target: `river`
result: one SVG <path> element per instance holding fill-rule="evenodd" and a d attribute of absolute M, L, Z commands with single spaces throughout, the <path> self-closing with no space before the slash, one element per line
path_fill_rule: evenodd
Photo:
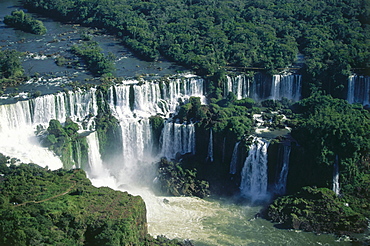
<path fill-rule="evenodd" d="M 117 189 L 126 190 L 133 194 L 142 196 L 146 203 L 147 209 L 148 228 L 151 235 L 164 235 L 170 238 L 189 239 L 197 245 L 333 245 L 350 245 L 351 243 L 345 238 L 338 239 L 331 235 L 319 235 L 293 230 L 285 230 L 277 229 L 272 223 L 254 216 L 262 207 L 236 203 L 232 200 L 217 198 L 204 199 L 185 197 L 163 197 L 154 195 L 149 189 L 144 187 L 123 189 L 113 177 L 98 174 L 92 181 L 97 187 L 102 185 Z M 8 92 L 22 92 L 31 93 L 37 91 L 47 94 L 62 90 L 70 81 L 91 81 L 92 76 L 81 68 L 72 68 L 60 67 L 55 64 L 55 56 L 68 54 L 68 48 L 79 40 L 81 34 L 88 32 L 93 33 L 94 38 L 105 51 L 115 53 L 117 58 L 116 63 L 117 70 L 116 75 L 121 77 L 150 76 L 163 76 L 186 70 L 167 61 L 149 62 L 142 61 L 136 58 L 112 36 L 101 34 L 91 29 L 71 24 L 63 24 L 44 17 L 37 17 L 43 21 L 48 31 L 46 35 L 40 36 L 26 33 L 7 27 L 1 22 L 0 27 L 0 45 L 4 49 L 16 49 L 23 52 L 29 52 L 23 62 L 26 74 L 31 75 L 37 74 L 42 79 L 28 83 L 17 88 L 10 88 Z M 1 0 L 0 5 L 0 15 L 1 19 L 13 10 L 21 8 L 16 0 Z M 12 100 L 3 98 L 1 104 L 8 103 Z"/>
<path fill-rule="evenodd" d="M 72 54 L 68 51 L 72 45 L 81 41 L 81 35 L 87 33 L 91 35 L 93 41 L 97 41 L 106 55 L 110 52 L 115 55 L 115 59 L 116 71 L 114 75 L 118 77 L 128 78 L 133 77 L 152 77 L 170 75 L 179 72 L 188 72 L 183 67 L 178 66 L 163 59 L 153 62 L 149 62 L 138 59 L 113 36 L 104 34 L 93 28 L 82 27 L 74 24 L 63 24 L 44 17 L 33 14 L 33 16 L 42 21 L 47 29 L 47 33 L 41 36 L 28 33 L 8 27 L 1 20 L 0 25 L 0 46 L 3 49 L 15 49 L 28 54 L 23 58 L 23 64 L 26 75 L 33 76 L 36 74 L 39 78 L 37 81 L 33 80 L 16 88 L 9 88 L 5 93 L 32 93 L 39 90 L 42 94 L 49 94 L 61 91 L 72 82 L 77 81 L 81 84 L 88 83 L 100 83 L 94 80 L 92 75 L 82 67 L 68 68 L 64 66 L 58 66 L 55 62 L 55 58 L 59 56 L 70 57 Z M 18 1 L 14 0 L 2 0 L 0 3 L 0 19 L 3 20 L 4 16 L 10 15 L 13 10 L 22 9 L 26 12 L 27 10 L 23 9 Z M 12 102 L 11 99 L 6 102 Z"/>

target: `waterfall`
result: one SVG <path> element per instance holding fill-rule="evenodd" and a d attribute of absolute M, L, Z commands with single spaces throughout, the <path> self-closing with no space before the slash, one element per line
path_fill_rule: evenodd
<path fill-rule="evenodd" d="M 236 143 L 233 150 L 232 158 L 230 164 L 230 172 L 228 173 L 232 174 L 236 174 L 237 165 L 238 155 L 238 149 L 240 142 L 240 141 Z"/>
<path fill-rule="evenodd" d="M 283 145 L 282 168 L 281 166 L 281 168 L 278 179 L 275 185 L 275 189 L 274 192 L 279 195 L 284 195 L 286 192 L 286 187 L 287 179 L 289 168 L 289 162 L 291 147 L 290 145 Z"/>
<path fill-rule="evenodd" d="M 348 79 L 347 101 L 352 104 L 353 103 L 359 103 L 365 105 L 366 105 L 370 104 L 370 77 L 366 76 L 351 75 Z"/>
<path fill-rule="evenodd" d="M 108 186 L 117 189 L 116 185 L 116 181 L 110 174 L 109 170 L 105 167 L 100 155 L 99 148 L 99 141 L 96 132 L 92 132 L 87 136 L 88 152 L 88 167 L 86 167 L 87 176 L 91 180 L 92 184 L 98 187 L 103 186 Z"/>
<path fill-rule="evenodd" d="M 51 119 L 57 119 L 63 124 L 68 116 L 79 125 L 81 130 L 95 131 L 94 119 L 98 112 L 98 107 L 95 87 L 85 91 L 79 90 L 46 95 L 25 101 L 20 101 L 14 104 L 0 105 L 0 136 L 2 140 L 0 145 L 2 153 L 19 158 L 24 162 L 34 162 L 52 168 L 58 168 L 62 166 L 61 161 L 48 149 L 41 147 L 35 134 L 36 130 L 41 128 L 45 129 Z M 105 108 L 105 99 L 113 115 L 119 120 L 122 134 L 123 152 L 124 157 L 122 161 L 125 165 L 133 160 L 144 162 L 152 155 L 151 151 L 153 143 L 148 117 L 152 115 L 160 114 L 166 116 L 174 112 L 180 101 L 185 102 L 192 96 L 200 97 L 205 103 L 203 79 L 193 76 L 188 76 L 183 78 L 170 79 L 170 78 L 152 82 L 136 81 L 125 81 L 120 85 L 113 86 L 108 89 L 107 95 L 103 95 L 102 91 L 99 92 L 103 100 L 102 104 Z M 182 135 L 171 136 L 173 147 L 170 154 L 168 148 L 162 151 L 167 156 L 173 158 L 177 152 L 182 154 L 195 152 L 194 138 L 195 134 L 194 126 L 190 124 L 185 126 L 170 123 L 165 125 L 181 129 Z M 80 143 L 75 143 L 75 153 L 70 157 L 76 160 L 76 166 L 82 166 L 82 156 Z M 45 154 L 49 157 L 44 158 Z"/>
<path fill-rule="evenodd" d="M 229 92 L 233 92 L 236 96 L 238 100 L 242 99 L 247 97 L 252 98 L 256 101 L 260 101 L 268 99 L 279 100 L 286 98 L 295 101 L 299 101 L 301 96 L 301 75 L 286 74 L 288 75 L 275 75 L 269 79 L 265 76 L 257 75 L 252 79 L 244 75 L 239 75 L 235 77 L 231 77 L 227 76 L 227 80 L 224 85 L 224 95 L 226 96 Z"/>
<path fill-rule="evenodd" d="M 267 148 L 269 144 L 266 140 L 262 139 L 263 138 L 254 137 L 252 145 L 250 147 L 249 152 L 244 164 L 241 174 L 241 183 L 240 187 L 241 195 L 245 197 L 249 198 L 253 201 L 259 200 L 263 200 L 267 198 L 267 185 L 268 181 L 267 166 Z"/>
<path fill-rule="evenodd" d="M 200 97 L 203 104 L 205 103 L 204 88 L 204 80 L 197 77 L 190 77 L 186 78 L 155 81 L 132 81 L 111 87 L 109 90 L 109 96 L 108 101 L 111 108 L 117 118 L 123 118 L 132 116 L 133 114 L 138 117 L 149 117 L 158 114 L 168 117 L 170 113 L 175 112 L 179 104 L 179 101 L 186 103 L 190 96 Z"/>
<path fill-rule="evenodd" d="M 249 78 L 245 76 L 241 75 L 239 75 L 235 77 L 231 77 L 227 76 L 227 80 L 224 87 L 224 95 L 226 96 L 229 92 L 233 92 L 236 96 L 238 100 L 248 97 L 252 97 L 250 94 L 251 90 L 248 88 L 251 86 L 251 82 Z"/>
<path fill-rule="evenodd" d="M 213 155 L 214 157 L 213 152 L 213 132 L 211 127 L 210 131 L 209 142 L 208 146 L 208 150 L 207 161 L 213 162 Z"/>
<path fill-rule="evenodd" d="M 165 157 L 168 159 L 175 159 L 177 154 L 178 153 L 182 155 L 189 153 L 194 154 L 195 152 L 195 128 L 194 124 L 181 124 L 170 122 L 165 122 L 165 124 L 162 132 L 161 141 L 162 148 L 161 153 L 161 157 Z"/>
<path fill-rule="evenodd" d="M 290 100 L 297 101 L 299 101 L 301 96 L 301 76 L 299 75 L 274 75 L 272 79 L 272 83 L 271 94 L 269 98 L 270 99 L 277 100 L 281 100 L 282 98 L 286 98 Z"/>
<path fill-rule="evenodd" d="M 4 105 L 0 105 L 0 151 L 5 155 L 17 158 L 26 163 L 32 162 L 42 166 L 47 166 L 51 169 L 57 169 L 62 167 L 62 163 L 58 157 L 57 157 L 46 148 L 42 148 L 34 132 L 37 126 L 32 123 L 33 119 L 32 118 L 33 112 L 29 101 L 21 101 L 14 104 Z"/>
<path fill-rule="evenodd" d="M 104 170 L 103 164 L 99 150 L 99 144 L 96 132 L 91 132 L 87 137 L 87 142 L 89 150 L 88 153 L 88 167 L 89 173 L 91 177 L 95 177 L 102 173 Z"/>
<path fill-rule="evenodd" d="M 30 100 L 31 107 L 32 123 L 37 124 L 47 125 L 50 119 L 54 119 L 59 120 L 62 124 L 66 119 L 67 117 L 71 118 L 73 121 L 81 124 L 84 123 L 84 128 L 90 128 L 92 123 L 92 119 L 87 116 L 91 115 L 94 116 L 97 114 L 98 108 L 95 93 L 97 89 L 93 88 L 87 91 L 78 91 L 74 92 L 70 91 L 66 93 L 58 93 L 54 95 L 47 95 Z"/>
<path fill-rule="evenodd" d="M 34 132 L 36 131 L 38 125 L 42 125 L 45 129 L 51 119 L 56 119 L 63 123 L 68 117 L 86 128 L 92 127 L 92 119 L 86 116 L 97 114 L 97 108 L 95 96 L 95 88 L 85 92 L 80 91 L 64 93 L 58 93 L 54 95 L 47 95 L 25 101 L 20 101 L 14 104 L 4 105 L 0 106 L 0 136 L 2 140 L 0 146 L 2 154 L 18 157 L 22 162 L 34 162 L 40 165 L 47 166 L 53 169 L 62 167 L 61 161 L 51 152 L 47 149 L 40 146 L 39 142 Z"/>
<path fill-rule="evenodd" d="M 338 155 L 336 155 L 335 160 L 333 167 L 333 190 L 337 196 L 338 194 L 339 196 L 340 191 L 339 182 L 339 170 Z"/>

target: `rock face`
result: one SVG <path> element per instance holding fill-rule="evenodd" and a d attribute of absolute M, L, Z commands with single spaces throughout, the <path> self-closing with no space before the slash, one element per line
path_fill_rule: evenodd
<path fill-rule="evenodd" d="M 156 183 L 158 188 L 160 192 L 166 195 L 179 196 L 196 196 L 202 198 L 206 197 L 210 194 L 208 182 L 201 180 L 197 179 L 197 173 L 196 169 L 187 169 L 182 167 L 180 163 L 175 163 L 164 158 L 157 164 L 159 165 L 157 173 Z"/>
<path fill-rule="evenodd" d="M 336 196 L 334 192 L 326 188 L 318 188 L 304 187 L 297 193 L 293 195 L 281 197 L 275 200 L 264 212 L 264 216 L 274 222 L 278 222 L 282 228 L 289 228 L 310 231 L 314 231 L 320 233 L 326 232 L 325 233 L 348 234 L 352 232 L 357 233 L 363 232 L 367 225 L 366 219 L 360 214 L 353 211 L 346 203 Z"/>

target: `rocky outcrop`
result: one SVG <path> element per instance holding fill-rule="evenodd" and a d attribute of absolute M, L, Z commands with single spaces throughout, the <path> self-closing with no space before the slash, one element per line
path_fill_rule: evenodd
<path fill-rule="evenodd" d="M 156 179 L 158 188 L 160 192 L 166 195 L 181 196 L 196 196 L 201 198 L 205 197 L 209 195 L 209 185 L 207 181 L 197 179 L 197 173 L 196 169 L 187 169 L 182 167 L 180 163 L 175 163 L 164 158 L 162 158 L 158 165 L 157 177 Z"/>
<path fill-rule="evenodd" d="M 358 213 L 354 212 L 348 204 L 336 196 L 334 192 L 326 188 L 318 188 L 304 187 L 297 193 L 293 195 L 281 197 L 275 200 L 264 212 L 265 219 L 266 218 L 279 223 L 279 227 L 308 231 L 312 231 L 320 233 L 333 233 L 338 234 L 361 233 L 367 228 L 367 222 L 365 217 Z"/>

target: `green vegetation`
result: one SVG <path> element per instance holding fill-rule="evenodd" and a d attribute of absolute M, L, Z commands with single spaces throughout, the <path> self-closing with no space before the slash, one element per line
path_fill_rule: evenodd
<path fill-rule="evenodd" d="M 182 167 L 181 163 L 175 163 L 164 158 L 158 163 L 157 180 L 157 185 L 161 193 L 165 195 L 182 196 L 195 196 L 203 198 L 209 195 L 209 185 L 207 181 L 197 179 L 197 173 L 196 169 L 188 169 Z"/>
<path fill-rule="evenodd" d="M 201 74 L 214 74 L 225 66 L 248 67 L 257 67 L 272 71 L 290 66 L 295 60 L 298 53 L 304 54 L 305 70 L 310 77 L 315 78 L 314 84 L 318 85 L 328 80 L 336 80 L 338 76 L 348 73 L 351 68 L 369 68 L 370 49 L 367 43 L 369 36 L 368 22 L 370 15 L 368 0 L 310 1 L 301 0 L 295 1 L 269 0 L 249 1 L 225 1 L 183 0 L 179 1 L 167 0 L 155 0 L 151 1 L 127 0 L 119 1 L 107 0 L 100 2 L 93 0 L 23 0 L 26 7 L 65 21 L 74 21 L 95 27 L 104 28 L 122 38 L 123 42 L 138 54 L 148 59 L 157 59 L 160 54 L 198 71 Z M 327 89 L 334 89 L 338 84 L 327 84 Z"/>
<path fill-rule="evenodd" d="M 26 32 L 29 32 L 34 34 L 41 35 L 45 34 L 47 30 L 46 29 L 42 22 L 42 21 L 34 19 L 31 15 L 27 14 L 24 13 L 23 10 L 16 10 L 11 13 L 11 15 L 4 16 L 4 23 L 10 26 L 17 28 Z"/>
<path fill-rule="evenodd" d="M 97 42 L 88 41 L 78 45 L 74 45 L 71 49 L 73 53 L 81 57 L 84 61 L 89 71 L 95 75 L 103 76 L 111 76 L 115 69 L 113 61 L 113 55 L 103 55 L 102 51 Z"/>
<path fill-rule="evenodd" d="M 0 85 L 3 89 L 4 88 L 8 86 L 13 86 L 18 84 L 24 81 L 24 71 L 20 58 L 22 55 L 22 53 L 15 50 L 0 50 Z"/>
<path fill-rule="evenodd" d="M 42 168 L 34 164 L 9 165 L 7 158 L 0 154 L 0 191 L 0 245 L 12 245 L 16 246 L 27 245 L 163 245 L 193 245 L 189 242 L 183 243 L 163 237 L 156 239 L 147 234 L 145 202 L 139 197 L 130 195 L 125 192 L 115 191 L 107 187 L 97 188 L 91 185 L 91 182 L 87 179 L 84 171 L 79 169 L 66 171 L 62 169 L 53 171 Z"/>
<path fill-rule="evenodd" d="M 359 233 L 363 232 L 367 227 L 367 219 L 362 215 L 353 211 L 346 201 L 337 197 L 334 192 L 326 188 L 318 188 L 304 187 L 301 191 L 293 195 L 278 198 L 269 206 L 266 212 L 268 218 L 275 222 L 281 223 L 283 228 L 290 228 L 309 231 L 314 231 L 320 233 L 324 232 L 328 233 L 347 234 L 352 232 Z"/>
<path fill-rule="evenodd" d="M 113 116 L 108 104 L 104 95 L 107 95 L 107 87 L 103 86 L 99 86 L 99 91 L 101 92 L 97 93 L 98 114 L 95 119 L 96 129 L 98 135 L 99 141 L 99 150 L 103 161 L 110 162 L 113 155 L 118 153 L 122 153 L 122 141 L 120 138 L 120 128 L 118 120 Z"/>
<path fill-rule="evenodd" d="M 84 167 L 88 162 L 88 148 L 87 143 L 85 137 L 81 137 L 77 132 L 79 128 L 78 124 L 73 122 L 70 118 L 67 118 L 63 127 L 58 120 L 50 120 L 49 125 L 47 129 L 47 133 L 46 137 L 42 140 L 42 144 L 47 147 L 60 157 L 64 167 L 68 169 L 72 168 L 74 166 L 80 167 Z"/>
<path fill-rule="evenodd" d="M 155 144 L 153 144 L 153 153 L 158 153 L 160 150 L 160 140 L 162 132 L 164 125 L 164 119 L 160 116 L 152 116 L 149 118 L 150 124 L 152 129 L 153 141 Z"/>
<path fill-rule="evenodd" d="M 235 140 L 240 140 L 242 137 L 251 133 L 253 129 L 254 124 L 252 116 L 256 109 L 252 107 L 255 103 L 252 99 L 248 98 L 240 100 L 236 100 L 236 96 L 231 92 L 230 92 L 226 99 L 214 100 L 209 104 L 207 114 L 208 118 L 203 118 L 202 122 L 204 127 L 207 128 L 211 127 L 216 134 L 220 134 L 224 136 L 234 137 Z"/>
<path fill-rule="evenodd" d="M 370 155 L 370 113 L 362 108 L 362 106 L 348 104 L 345 100 L 335 99 L 330 96 L 316 94 L 296 104 L 295 112 L 300 113 L 297 126 L 292 132 L 292 135 L 305 150 L 307 156 L 311 156 L 309 165 L 311 168 L 320 167 L 328 170 L 326 179 L 321 177 L 322 181 L 326 180 L 327 183 L 315 184 L 310 184 L 326 187 L 330 187 L 333 167 L 336 157 L 339 159 L 341 187 L 344 191 L 352 193 L 356 187 L 361 185 L 370 178 L 370 169 L 368 163 Z"/>

